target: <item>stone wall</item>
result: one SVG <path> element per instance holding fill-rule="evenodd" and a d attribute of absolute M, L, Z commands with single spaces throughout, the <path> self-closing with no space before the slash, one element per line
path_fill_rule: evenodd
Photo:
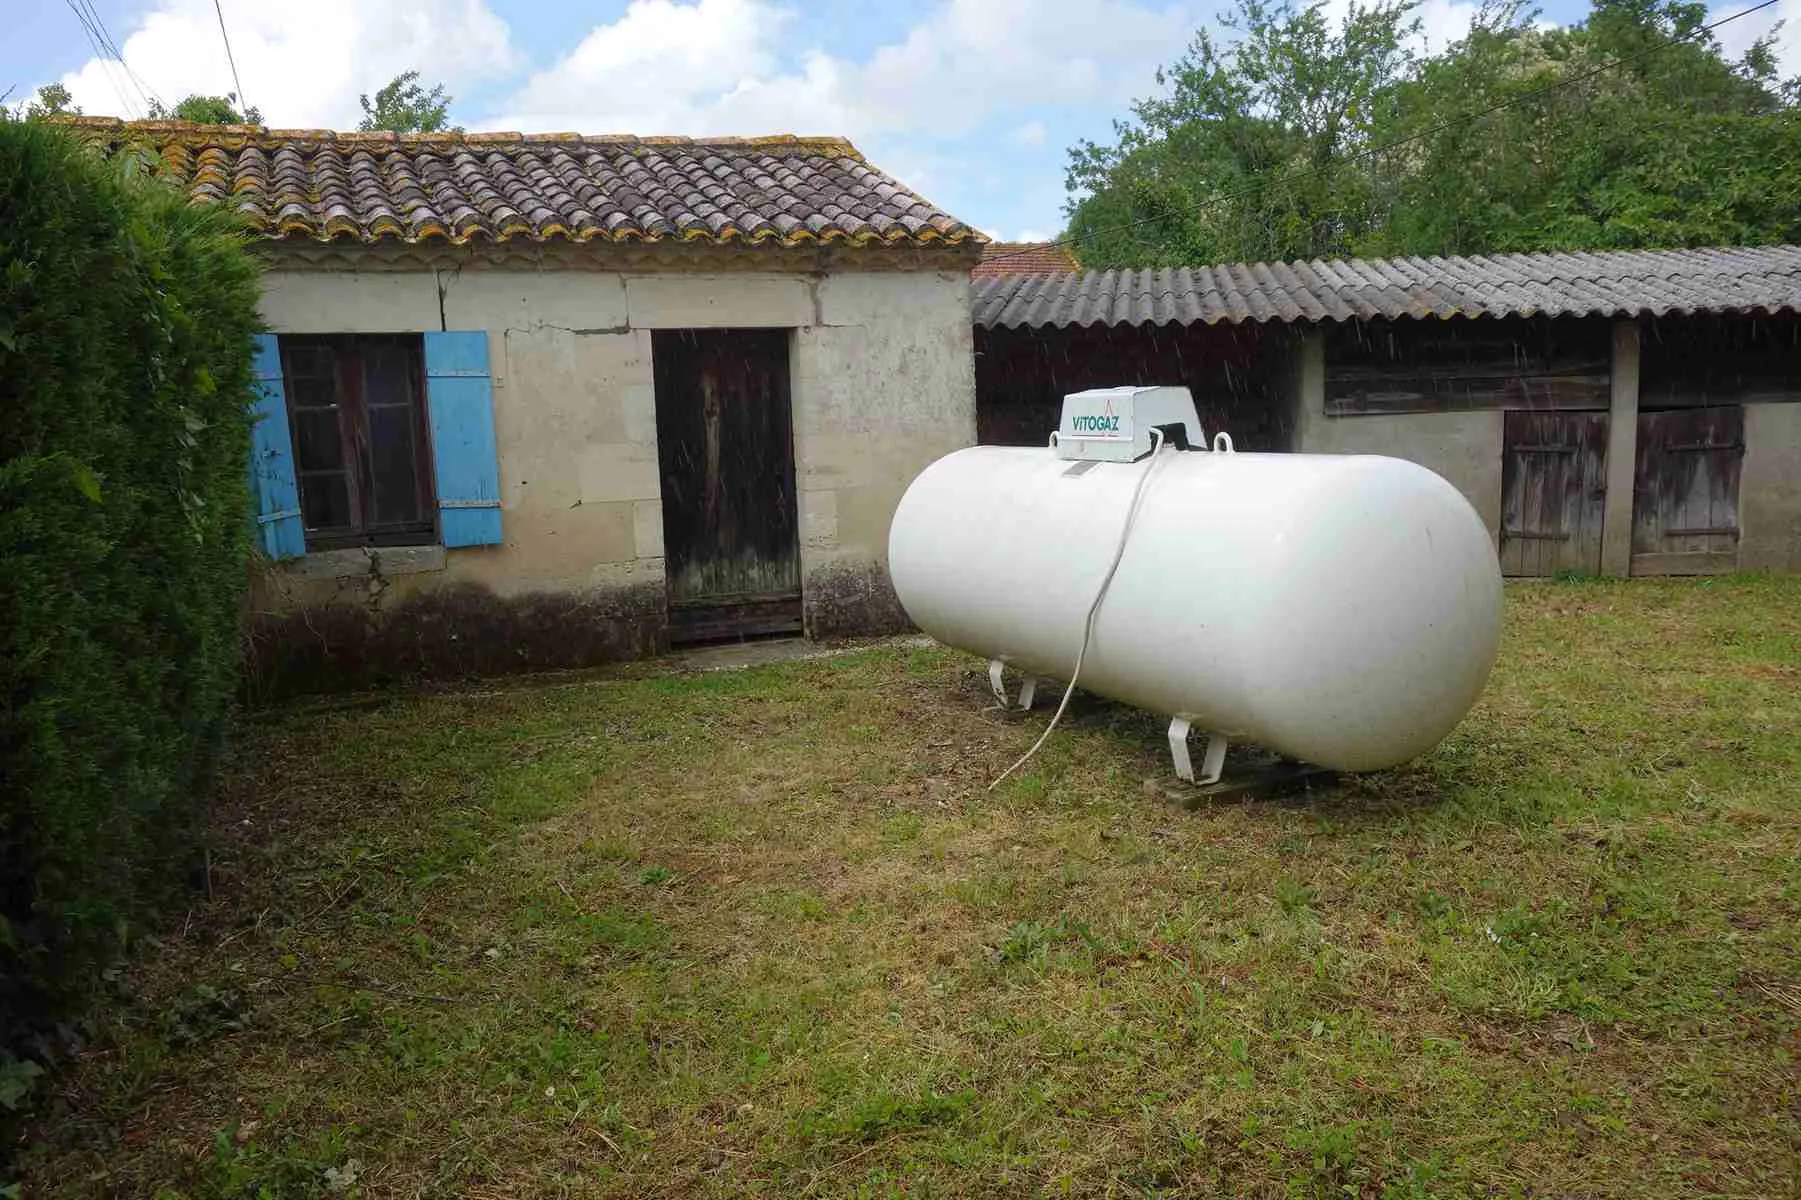
<path fill-rule="evenodd" d="M 483 328 L 489 336 L 505 542 L 495 547 L 332 551 L 265 568 L 253 589 L 252 660 L 256 675 L 273 692 L 405 677 L 577 665 L 654 652 L 665 644 L 662 521 L 650 331 L 673 328 L 792 328 L 791 373 L 805 617 L 811 636 L 887 632 L 905 626 L 885 570 L 888 523 L 905 486 L 930 460 L 976 440 L 969 283 L 964 270 L 874 270 L 795 274 L 533 270 L 467 265 L 454 269 L 275 269 L 266 274 L 263 313 L 274 333 L 398 333 Z"/>

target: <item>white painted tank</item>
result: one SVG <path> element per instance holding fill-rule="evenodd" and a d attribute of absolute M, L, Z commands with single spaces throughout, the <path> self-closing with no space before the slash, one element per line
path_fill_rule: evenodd
<path fill-rule="evenodd" d="M 1495 656 L 1501 620 L 1501 581 L 1495 551 L 1481 519 L 1454 486 L 1424 467 L 1391 457 L 1166 451 L 1136 463 L 1066 462 L 1050 449 L 983 446 L 958 451 L 929 466 L 904 493 L 890 531 L 889 566 L 900 601 L 919 627 L 939 640 L 1048 678 L 1067 680 L 1078 653 L 1088 609 L 1110 563 L 1140 473 L 1159 460 L 1095 626 L 1079 687 L 1321 766 L 1357 771 L 1393 766 L 1429 750 L 1459 722 L 1480 694 Z"/>

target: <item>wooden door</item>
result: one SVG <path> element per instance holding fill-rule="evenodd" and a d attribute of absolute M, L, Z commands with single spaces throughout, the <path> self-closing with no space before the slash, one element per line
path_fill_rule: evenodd
<path fill-rule="evenodd" d="M 1744 447 L 1742 406 L 1644 412 L 1638 417 L 1633 514 L 1632 574 L 1703 574 L 1734 570 L 1737 564 L 1739 479 Z"/>
<path fill-rule="evenodd" d="M 1512 576 L 1548 576 L 1564 571 L 1599 573 L 1605 497 L 1605 463 L 1608 416 L 1601 412 L 1506 412 L 1500 557 L 1503 573 Z"/>
<path fill-rule="evenodd" d="M 672 330 L 653 332 L 654 377 L 671 641 L 692 642 L 801 630 L 801 589 L 789 378 L 789 333 L 784 330 Z"/>

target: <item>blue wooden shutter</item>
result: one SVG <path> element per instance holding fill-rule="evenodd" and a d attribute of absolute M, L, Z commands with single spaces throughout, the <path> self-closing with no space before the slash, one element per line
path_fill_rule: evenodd
<path fill-rule="evenodd" d="M 260 545 L 270 558 L 278 560 L 300 557 L 306 552 L 279 348 L 275 334 L 256 335 L 253 356 L 254 393 L 251 480 Z"/>
<path fill-rule="evenodd" d="M 427 397 L 434 458 L 442 543 L 448 548 L 502 543 L 499 480 L 487 335 L 485 331 L 449 331 L 424 333 Z"/>

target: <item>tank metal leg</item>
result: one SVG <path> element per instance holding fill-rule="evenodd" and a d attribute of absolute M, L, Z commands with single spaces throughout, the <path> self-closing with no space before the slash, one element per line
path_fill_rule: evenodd
<path fill-rule="evenodd" d="M 1222 735 L 1210 733 L 1203 761 L 1203 778 L 1198 779 L 1197 783 L 1210 784 L 1218 782 L 1221 777 L 1228 744 L 1227 738 Z"/>
<path fill-rule="evenodd" d="M 1004 679 L 1005 662 L 1000 659 L 991 659 L 988 665 L 988 677 L 992 693 L 1004 711 L 1010 710 L 1012 706 Z M 1023 676 L 1017 703 L 1020 711 L 1028 711 L 1032 708 L 1039 679 L 1030 674 Z"/>
<path fill-rule="evenodd" d="M 1188 744 L 1191 722 L 1189 718 L 1174 717 L 1169 727 L 1168 736 L 1175 772 L 1183 781 L 1199 785 L 1211 785 L 1220 779 L 1228 743 L 1223 735 L 1209 734 L 1203 758 L 1201 775 L 1197 777 L 1190 755 Z"/>

